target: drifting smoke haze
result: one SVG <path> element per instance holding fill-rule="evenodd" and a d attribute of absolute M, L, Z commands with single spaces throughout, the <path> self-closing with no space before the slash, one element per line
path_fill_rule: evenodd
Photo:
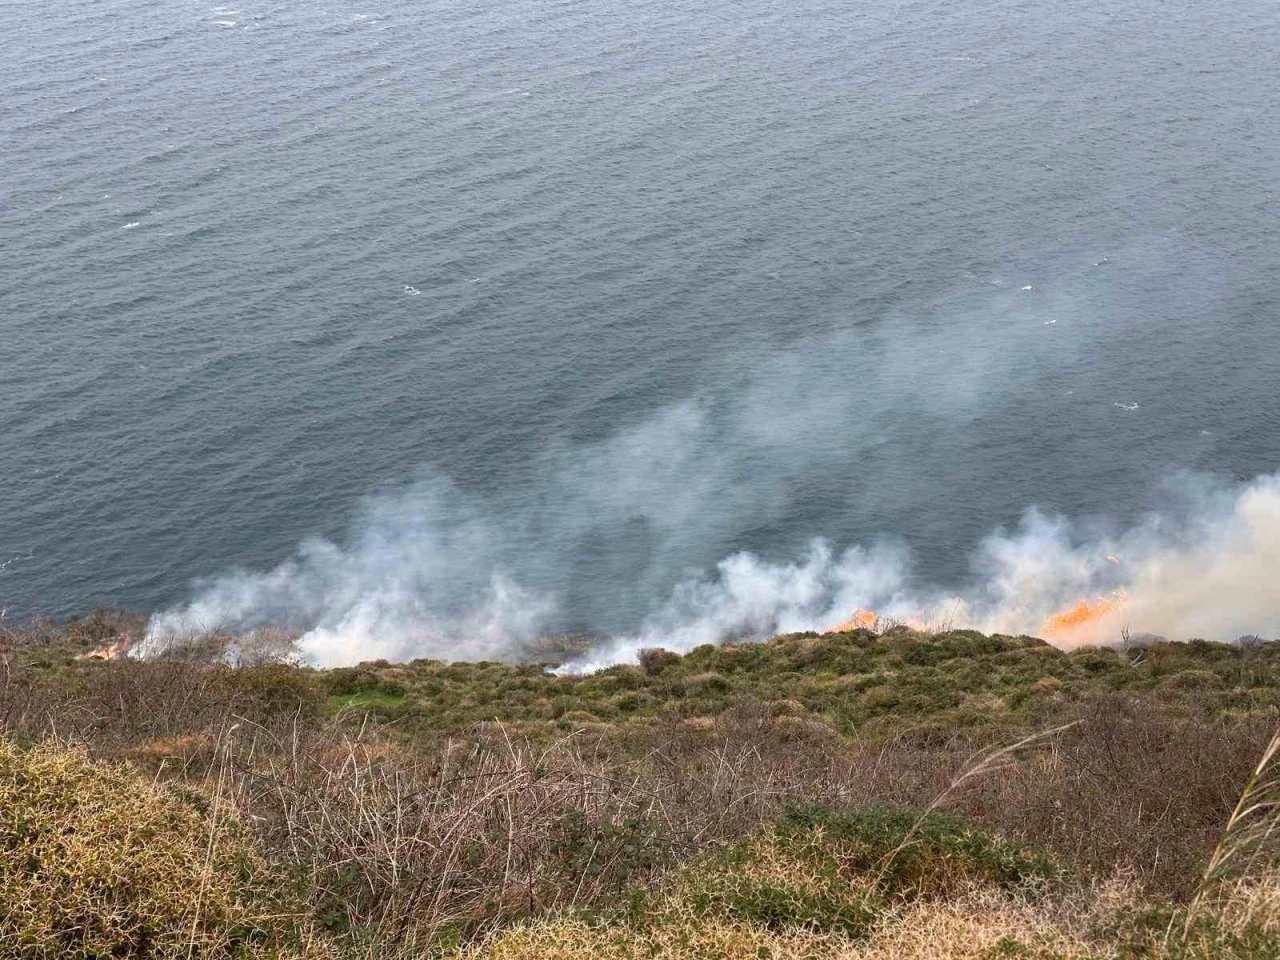
<path fill-rule="evenodd" d="M 71 1 L 6 4 L 15 37 L 0 63 L 8 135 L 0 141 L 0 465 L 0 627 L 109 606 L 154 613 L 143 653 L 189 631 L 298 636 L 309 660 L 528 657 L 555 636 L 596 641 L 577 669 L 628 657 L 645 644 L 677 647 L 876 618 L 1037 633 L 1063 645 L 1143 633 L 1223 639 L 1280 633 L 1273 510 L 1280 459 L 1280 242 L 1280 78 L 1275 4 L 1063 4 L 1005 0 L 993 4 L 547 3 L 345 5 L 263 2 L 233 14 L 199 5 Z"/>
<path fill-rule="evenodd" d="M 1115 466 L 1075 456 L 1070 448 L 1031 457 L 1026 452 L 1047 424 L 1070 438 L 1093 431 L 1133 432 L 1146 414 L 1132 397 L 1152 392 L 1139 371 L 1118 389 L 1104 358 L 1147 334 L 1148 317 L 1126 314 L 1099 286 L 1100 271 L 1117 269 L 1114 255 L 1105 266 L 1091 258 L 1056 279 L 1057 293 L 995 278 L 976 278 L 963 296 L 949 294 L 926 308 L 773 352 L 738 350 L 717 379 L 721 393 L 678 400 L 600 440 L 551 442 L 506 484 L 477 493 L 434 474 L 364 502 L 342 541 L 307 539 L 292 558 L 265 573 L 238 569 L 199 583 L 189 604 L 153 617 L 144 652 L 194 630 L 244 632 L 269 626 L 298 631 L 301 655 L 325 667 L 378 658 L 494 659 L 516 657 L 537 636 L 572 631 L 601 638 L 590 654 L 566 669 L 585 670 L 633 659 L 644 646 L 686 650 L 700 644 L 835 627 L 861 608 L 888 620 L 1041 635 L 1063 645 L 1117 641 L 1122 629 L 1177 638 L 1280 634 L 1280 485 L 1275 475 L 1236 484 L 1156 465 L 1128 486 L 1149 507 L 1119 526 L 1094 512 L 1069 517 L 1031 503 L 1011 504 L 1013 524 L 985 532 L 968 524 L 968 501 L 1012 475 L 1011 491 L 1042 485 L 1051 501 L 1066 491 L 1126 482 Z M 1183 310 L 1164 325 L 1191 363 L 1209 335 L 1197 321 L 1213 309 L 1213 285 L 1186 280 L 1180 258 L 1129 256 L 1129 282 L 1177 298 Z M 974 530 L 960 554 L 941 564 L 917 534 L 910 547 L 895 525 L 920 518 L 950 532 Z M 1190 447 L 1207 434 L 1198 423 L 1168 421 L 1160 428 L 1182 430 Z M 853 517 L 843 530 L 828 530 L 832 517 Z"/>
<path fill-rule="evenodd" d="M 142 654 L 192 631 L 242 632 L 267 627 L 304 631 L 299 652 L 320 664 L 335 665 L 365 659 L 429 656 L 475 659 L 507 657 L 538 633 L 555 607 L 552 598 L 525 590 L 498 568 L 499 549 L 494 532 L 482 516 L 474 515 L 446 484 L 422 482 L 400 496 L 367 501 L 354 526 L 357 532 L 346 549 L 319 538 L 302 542 L 295 557 L 266 574 L 236 570 L 198 586 L 196 599 L 184 609 L 153 618 Z"/>
<path fill-rule="evenodd" d="M 1065 646 L 1119 642 L 1124 630 L 1183 639 L 1198 637 L 1226 640 L 1253 633 L 1280 636 L 1280 476 L 1267 476 L 1240 490 L 1207 489 L 1204 477 L 1174 481 L 1188 512 L 1182 519 L 1152 514 L 1140 525 L 1114 538 L 1082 540 L 1071 521 L 1030 510 L 1016 530 L 988 535 L 974 556 L 975 581 L 967 591 L 955 594 L 913 586 L 906 551 L 882 544 L 868 551 L 856 547 L 836 556 L 824 541 L 814 541 L 806 557 L 793 564 L 771 565 L 745 553 L 719 563 L 714 577 L 680 584 L 669 603 L 647 620 L 638 635 L 613 640 L 565 668 L 569 671 L 598 669 L 613 663 L 634 661 L 641 648 L 661 646 L 680 651 L 733 638 L 762 638 L 777 632 L 824 631 L 843 623 L 854 610 L 875 610 L 882 619 L 926 628 L 974 628 L 985 632 L 1040 635 Z M 1078 605 L 1091 613 L 1054 630 L 1053 617 Z"/>
<path fill-rule="evenodd" d="M 1213 486 L 1203 478 L 1183 477 L 1170 483 L 1181 514 L 1154 514 L 1124 533 L 1089 540 L 1070 520 L 1030 509 L 1015 530 L 993 532 L 972 556 L 973 582 L 960 592 L 916 585 L 907 548 L 890 540 L 838 552 L 818 538 L 794 561 L 774 564 L 744 551 L 721 560 L 712 572 L 681 581 L 633 633 L 606 640 L 566 670 L 590 670 L 635 659 L 641 648 L 660 646 L 679 651 L 732 639 L 760 639 L 778 632 L 833 629 L 858 609 L 876 611 L 882 619 L 929 627 L 970 627 L 989 632 L 1044 635 L 1063 645 L 1116 642 L 1124 629 L 1179 638 L 1233 639 L 1243 634 L 1280 635 L 1277 573 L 1280 569 L 1280 476 L 1267 476 L 1236 490 Z M 347 550 L 319 540 L 305 543 L 297 557 L 266 574 L 234 573 L 213 580 L 188 607 L 152 619 L 151 644 L 197 629 L 249 630 L 279 624 L 304 631 L 298 648 L 305 658 L 327 667 L 378 658 L 494 659 L 519 655 L 523 646 L 553 625 L 558 609 L 555 594 L 524 587 L 498 564 L 494 536 L 478 518 L 451 529 L 438 518 L 457 497 L 442 486 L 426 485 L 366 511 L 366 532 Z M 1101 611 L 1057 631 L 1045 629 L 1053 615 L 1082 601 Z"/>

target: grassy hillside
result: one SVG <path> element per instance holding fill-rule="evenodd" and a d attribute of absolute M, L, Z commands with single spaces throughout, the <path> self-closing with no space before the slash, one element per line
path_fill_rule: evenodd
<path fill-rule="evenodd" d="M 278 663 L 228 666 L 217 637 L 151 662 L 77 660 L 130 625 L 101 612 L 88 619 L 0 636 L 0 957 L 188 956 L 561 958 L 868 957 L 1280 957 L 1280 851 L 1276 847 L 1280 792 L 1274 763 L 1255 773 L 1280 718 L 1280 645 L 1154 644 L 1141 649 L 1060 651 L 1032 638 L 856 631 L 696 649 L 683 657 L 659 651 L 591 676 L 553 676 L 540 664 L 375 663 L 331 672 Z"/>
<path fill-rule="evenodd" d="M 320 679 L 333 707 L 358 706 L 388 717 L 419 721 L 434 729 L 457 729 L 472 722 L 494 719 L 529 727 L 555 720 L 560 725 L 649 721 L 666 716 L 711 718 L 739 704 L 767 704 L 775 715 L 806 716 L 828 724 L 846 735 L 883 736 L 910 730 L 949 734 L 958 730 L 1026 728 L 1052 719 L 1069 706 L 1114 695 L 1153 699 L 1206 720 L 1272 712 L 1280 707 L 1280 643 L 1244 647 L 1205 643 L 1160 643 L 1128 651 L 1097 647 L 1066 652 L 1030 637 L 985 636 L 965 630 L 927 636 L 900 627 L 880 636 L 865 630 L 829 635 L 791 634 L 763 642 L 704 646 L 682 656 L 659 650 L 645 651 L 639 666 L 616 666 L 588 676 L 551 676 L 539 665 L 413 663 L 398 665 L 379 663 L 329 672 Z"/>

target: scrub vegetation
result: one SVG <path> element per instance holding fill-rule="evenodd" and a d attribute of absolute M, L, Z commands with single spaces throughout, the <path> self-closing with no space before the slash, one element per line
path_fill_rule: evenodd
<path fill-rule="evenodd" d="M 459 958 L 494 960 L 716 958 L 1280 957 L 1280 642 L 1154 644 L 1064 652 L 1032 638 L 904 630 L 795 635 L 676 653 L 646 650 L 639 663 L 585 676 L 554 676 L 544 663 L 376 663 L 322 672 L 278 660 L 288 642 L 232 645 L 210 636 L 150 661 L 79 659 L 139 625 L 111 611 L 80 620 L 0 632 L 0 957 Z"/>

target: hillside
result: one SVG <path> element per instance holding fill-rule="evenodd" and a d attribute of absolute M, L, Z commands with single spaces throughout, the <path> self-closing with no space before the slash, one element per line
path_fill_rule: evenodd
<path fill-rule="evenodd" d="M 1018 730 L 1049 722 L 1074 706 L 1112 696 L 1157 700 L 1164 706 L 1206 720 L 1270 713 L 1280 708 L 1280 642 L 1243 647 L 1206 643 L 1158 643 L 1135 649 L 1088 648 L 1067 652 L 1030 637 L 984 636 L 967 630 L 925 635 L 900 627 L 879 636 L 866 629 L 828 635 L 792 634 L 757 643 L 702 646 L 683 656 L 660 650 L 646 651 L 638 666 L 620 665 L 586 676 L 553 676 L 540 664 L 451 664 L 422 661 L 401 665 L 378 663 L 327 672 L 318 679 L 334 706 L 357 706 L 390 718 L 406 718 L 435 729 L 456 729 L 476 721 L 497 720 L 529 728 L 554 720 L 558 725 L 650 721 L 666 716 L 710 719 L 737 705 L 767 706 L 772 714 L 811 718 L 847 735 L 886 736 L 910 730 L 942 733 Z"/>
<path fill-rule="evenodd" d="M 1280 644 L 1156 643 L 1130 649 L 1062 651 L 1033 638 L 863 630 L 700 648 L 683 656 L 648 650 L 639 663 L 585 676 L 555 676 L 544 663 L 375 663 L 324 672 L 282 663 L 228 666 L 226 642 L 210 637 L 161 659 L 90 661 L 80 657 L 137 625 L 102 611 L 91 618 L 0 636 L 0 895 L 10 907 L 0 921 L 0 958 L 65 956 L 609 958 L 656 957 L 1280 957 L 1280 886 L 1275 835 L 1280 787 L 1273 765 L 1256 772 L 1280 718 Z M 243 660 L 270 659 L 242 646 Z"/>

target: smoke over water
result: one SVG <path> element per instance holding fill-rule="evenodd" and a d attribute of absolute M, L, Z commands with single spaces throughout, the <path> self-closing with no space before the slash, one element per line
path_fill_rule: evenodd
<path fill-rule="evenodd" d="M 397 498 L 368 501 L 355 526 L 360 531 L 346 549 L 319 538 L 302 542 L 294 558 L 265 574 L 238 570 L 197 585 L 197 597 L 183 609 L 152 617 L 144 652 L 192 632 L 213 630 L 237 633 L 268 627 L 304 631 L 298 648 L 306 658 L 327 666 L 378 658 L 399 659 L 421 656 L 479 659 L 507 657 L 537 635 L 554 609 L 553 598 L 523 588 L 496 566 L 493 533 L 482 518 L 471 513 L 445 483 L 423 483 Z"/>
<path fill-rule="evenodd" d="M 720 562 L 713 577 L 681 583 L 667 603 L 647 619 L 637 635 L 613 639 L 565 668 L 573 672 L 634 660 L 640 649 L 659 646 L 684 652 L 700 644 L 804 630 L 824 631 L 845 624 L 856 611 L 875 611 L 878 618 L 928 629 L 969 627 L 988 632 L 1037 635 L 1063 646 L 1118 642 L 1124 632 L 1230 640 L 1249 633 L 1280 638 L 1280 475 L 1271 475 L 1234 492 L 1199 490 L 1193 512 L 1180 522 L 1157 514 L 1113 539 L 1080 540 L 1071 521 L 1029 510 L 1017 530 L 991 533 L 973 557 L 974 583 L 963 593 L 912 589 L 907 553 L 882 543 L 869 551 L 856 547 L 836 556 L 826 542 L 816 539 L 803 559 L 787 565 L 768 564 L 745 552 Z"/>
<path fill-rule="evenodd" d="M 1119 641 L 1122 631 L 1227 640 L 1246 634 L 1280 636 L 1280 474 L 1229 491 L 1186 476 L 1175 483 L 1183 501 L 1181 516 L 1153 515 L 1118 535 L 1086 540 L 1068 519 L 1029 510 L 1016 529 L 992 532 L 972 556 L 972 582 L 960 592 L 915 587 L 907 548 L 887 541 L 837 552 L 820 538 L 791 562 L 771 563 L 744 551 L 721 560 L 710 573 L 681 581 L 634 632 L 605 640 L 566 670 L 583 671 L 634 660 L 640 648 L 660 646 L 679 651 L 732 639 L 760 639 L 779 632 L 832 629 L 860 610 L 874 610 L 879 618 L 930 628 L 948 626 L 1040 635 L 1064 646 Z M 265 574 L 232 573 L 204 585 L 189 606 L 152 618 L 151 645 L 198 628 L 243 631 L 274 624 L 303 630 L 299 652 L 316 664 L 331 666 L 378 658 L 401 659 L 417 656 L 470 659 L 510 657 L 555 622 L 555 595 L 522 586 L 508 574 L 481 561 L 494 544 L 484 524 L 475 518 L 445 531 L 427 521 L 422 506 L 448 499 L 447 489 L 435 486 L 369 510 L 367 532 L 347 550 L 319 540 L 302 544 L 297 557 Z"/>
<path fill-rule="evenodd" d="M 923 308 L 784 349 L 744 346 L 703 378 L 715 388 L 617 426 L 597 415 L 595 437 L 544 436 L 522 465 L 465 487 L 433 474 L 363 503 L 344 538 L 306 540 L 290 559 L 267 571 L 234 570 L 198 583 L 188 604 L 153 617 L 143 653 L 193 631 L 247 632 L 271 626 L 299 632 L 301 655 L 324 667 L 380 658 L 500 659 L 519 656 L 539 636 L 571 632 L 599 638 L 591 653 L 566 668 L 582 671 L 633 659 L 644 646 L 675 649 L 797 630 L 827 630 L 856 617 L 1039 635 L 1064 646 L 1118 641 L 1122 632 L 1231 640 L 1245 633 L 1280 637 L 1280 475 L 1262 473 L 1249 482 L 1213 479 L 1195 470 L 1218 469 L 1224 447 L 1214 438 L 1233 386 L 1226 382 L 1202 403 L 1179 386 L 1203 375 L 1204 356 L 1227 349 L 1205 322 L 1223 293 L 1166 244 L 1157 257 L 1091 252 L 1060 274 L 973 279 Z M 1274 435 L 1274 422 L 1236 420 L 1234 442 Z M 1130 359 L 1158 336 L 1162 367 L 1153 373 Z M 1247 462 L 1275 468 L 1255 442 Z M 1234 369 L 1252 369 L 1243 353 Z"/>

